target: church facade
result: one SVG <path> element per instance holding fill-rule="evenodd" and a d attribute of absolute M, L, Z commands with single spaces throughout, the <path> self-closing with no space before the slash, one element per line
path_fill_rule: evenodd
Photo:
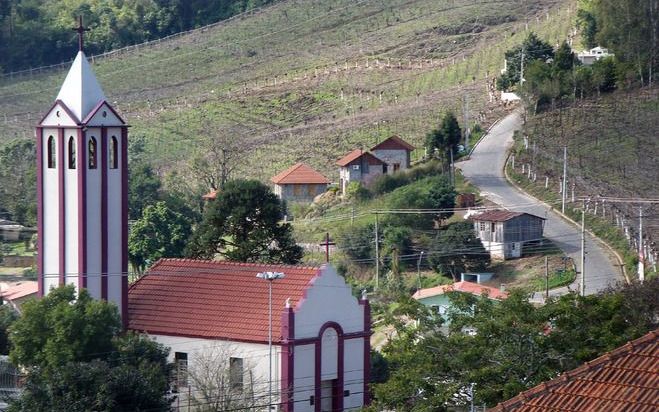
<path fill-rule="evenodd" d="M 125 328 L 147 334 L 171 349 L 172 360 L 189 371 L 205 362 L 202 355 L 220 349 L 235 371 L 232 375 L 236 382 L 253 381 L 254 406 L 270 410 L 328 412 L 359 409 L 369 401 L 368 388 L 370 364 L 370 310 L 368 300 L 353 297 L 351 288 L 331 266 L 314 267 L 281 266 L 213 261 L 166 259 L 159 262 L 129 288 L 128 279 L 128 157 L 128 126 L 108 102 L 82 50 L 82 38 L 80 34 L 80 49 L 54 103 L 36 127 L 38 222 L 38 294 L 43 297 L 53 288 L 67 284 L 86 290 L 95 298 L 117 304 Z M 258 279 L 256 274 L 282 272 L 282 279 L 268 281 Z M 189 393 L 199 391 L 179 377 L 179 384 L 186 383 Z"/>

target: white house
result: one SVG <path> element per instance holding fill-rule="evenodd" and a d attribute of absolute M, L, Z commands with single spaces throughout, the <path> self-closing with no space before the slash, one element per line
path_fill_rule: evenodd
<path fill-rule="evenodd" d="M 503 210 L 490 210 L 469 217 L 474 223 L 474 230 L 485 248 L 493 258 L 507 259 L 521 257 L 522 251 L 522 247 L 526 244 L 532 242 L 541 242 L 543 236 L 544 218 L 528 213 Z"/>
<path fill-rule="evenodd" d="M 350 410 L 358 410 L 368 402 L 368 389 L 370 353 L 370 308 L 367 300 L 354 298 L 350 288 L 331 266 L 307 267 L 178 259 L 164 259 L 155 264 L 148 273 L 130 287 L 128 297 L 129 329 L 149 334 L 155 340 L 171 348 L 171 358 L 191 373 L 208 359 L 209 352 L 218 351 L 231 360 L 232 387 L 239 391 L 257 392 L 265 405 L 264 394 L 268 393 L 269 360 L 272 360 L 273 410 L 322 412 Z M 269 314 L 268 281 L 257 278 L 257 273 L 278 272 L 285 274 L 282 279 L 272 280 L 272 359 L 268 351 Z"/>
<path fill-rule="evenodd" d="M 609 53 L 608 49 L 597 46 L 597 47 L 591 49 L 586 51 L 578 52 L 577 57 L 582 64 L 587 65 L 592 65 L 594 62 L 606 57 L 613 56 L 615 55 L 613 53 Z"/>

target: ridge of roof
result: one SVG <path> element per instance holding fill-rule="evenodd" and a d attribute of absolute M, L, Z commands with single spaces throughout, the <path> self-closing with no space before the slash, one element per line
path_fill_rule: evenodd
<path fill-rule="evenodd" d="M 608 367 L 618 370 L 625 370 L 633 372 L 637 377 L 646 371 L 656 376 L 659 366 L 659 329 L 655 329 L 642 336 L 579 366 L 573 370 L 567 371 L 552 380 L 546 381 L 511 398 L 498 404 L 492 411 L 506 411 L 529 410 L 541 411 L 560 410 L 560 406 L 568 402 L 571 396 L 584 398 L 588 397 L 630 406 L 639 404 L 647 405 L 647 403 L 619 397 L 610 396 L 606 398 L 599 393 L 604 391 L 610 394 L 610 386 L 634 387 L 649 389 L 659 394 L 656 378 L 653 382 L 656 386 L 649 388 L 627 382 L 615 382 L 614 379 L 621 379 L 619 374 L 608 375 L 597 380 L 586 375 L 590 373 L 596 373 Z M 655 359 L 650 364 L 642 363 L 649 368 L 642 370 L 637 367 L 624 368 L 614 363 L 620 360 L 628 362 L 638 356 Z M 573 384 L 569 391 L 554 392 L 555 389 L 569 384 Z M 632 352 L 649 347 L 652 353 L 648 354 Z M 539 398 L 542 397 L 542 404 L 528 405 L 527 403 Z M 588 384 L 589 388 L 579 391 L 579 382 L 584 382 Z M 659 408 L 659 401 L 655 400 L 653 406 Z M 561 399 L 550 399 L 560 396 Z M 609 385 L 606 389 L 601 385 Z M 551 409 L 548 405 L 552 405 Z"/>
<path fill-rule="evenodd" d="M 373 151 L 376 150 L 381 146 L 384 145 L 389 142 L 393 142 L 403 147 L 408 150 L 412 151 L 415 150 L 415 147 L 401 138 L 400 136 L 394 134 L 388 138 L 377 144 L 369 150 Z"/>
<path fill-rule="evenodd" d="M 380 159 L 378 157 L 371 153 L 358 148 L 350 152 L 338 160 L 337 160 L 336 164 L 343 167 L 347 166 L 348 164 L 362 156 L 370 157 L 382 164 L 386 164 L 387 163 Z"/>
<path fill-rule="evenodd" d="M 495 209 L 493 210 L 487 210 L 470 216 L 470 219 L 475 220 L 481 220 L 496 221 L 500 222 L 509 220 L 518 216 L 527 215 L 541 219 L 545 220 L 547 219 L 527 212 L 519 212 L 502 209 Z"/>
<path fill-rule="evenodd" d="M 331 182 L 323 175 L 303 162 L 299 162 L 294 165 L 274 176 L 269 180 L 276 184 L 297 183 L 302 184 L 306 183 L 327 184 Z"/>
<path fill-rule="evenodd" d="M 89 113 L 102 101 L 106 100 L 104 93 L 83 51 L 79 51 L 76 56 L 59 91 L 56 100 L 61 100 L 64 104 L 76 117 L 79 123 L 86 118 Z"/>

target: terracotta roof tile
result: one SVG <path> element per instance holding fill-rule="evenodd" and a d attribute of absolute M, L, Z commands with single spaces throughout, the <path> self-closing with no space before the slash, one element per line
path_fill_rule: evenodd
<path fill-rule="evenodd" d="M 337 161 L 337 165 L 344 167 L 363 156 L 364 156 L 367 162 L 372 165 L 376 164 L 380 164 L 384 165 L 386 163 L 372 154 L 368 152 L 366 152 L 361 149 L 355 149 Z"/>
<path fill-rule="evenodd" d="M 370 150 L 373 151 L 380 149 L 384 150 L 399 149 L 404 149 L 410 151 L 414 151 L 415 147 L 396 135 L 392 135 L 392 136 L 386 139 L 375 146 Z"/>
<path fill-rule="evenodd" d="M 489 298 L 496 299 L 503 299 L 507 298 L 507 293 L 500 290 L 500 289 L 487 286 L 471 282 L 461 281 L 448 285 L 444 285 L 418 290 L 413 296 L 414 299 L 420 299 L 439 295 L 455 291 L 460 292 L 468 293 L 479 296 L 486 292 Z"/>
<path fill-rule="evenodd" d="M 535 412 L 564 411 L 659 411 L 659 329 L 644 336 L 575 369 L 564 373 L 556 379 L 541 384 L 497 405 L 492 411 L 530 411 Z"/>
<path fill-rule="evenodd" d="M 500 222 L 507 221 L 518 216 L 527 215 L 539 218 L 544 220 L 546 219 L 529 213 L 523 212 L 516 212 L 505 210 L 490 210 L 471 216 L 471 220 L 483 221 L 487 221 Z"/>
<path fill-rule="evenodd" d="M 281 336 L 281 315 L 286 299 L 290 298 L 294 305 L 303 299 L 305 291 L 313 278 L 320 274 L 320 268 L 308 267 L 181 259 L 163 259 L 158 262 L 141 278 L 130 287 L 128 294 L 128 329 L 157 334 L 257 342 L 268 342 L 268 281 L 255 278 L 257 273 L 268 271 L 284 272 L 285 278 L 273 281 L 273 341 L 278 342 Z"/>
<path fill-rule="evenodd" d="M 325 176 L 303 163 L 298 163 L 269 179 L 276 184 L 329 184 L 330 182 Z"/>
<path fill-rule="evenodd" d="M 35 281 L 24 281 L 9 287 L 0 293 L 0 296 L 5 300 L 10 301 L 32 295 L 38 293 L 38 283 Z"/>

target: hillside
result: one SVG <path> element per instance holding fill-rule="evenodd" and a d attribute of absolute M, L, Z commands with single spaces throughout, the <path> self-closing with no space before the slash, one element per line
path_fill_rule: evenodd
<path fill-rule="evenodd" d="M 187 172 L 189 159 L 205 157 L 213 145 L 239 142 L 240 160 L 236 173 L 264 180 L 295 161 L 306 161 L 335 179 L 334 159 L 360 144 L 367 146 L 392 133 L 398 133 L 417 145 L 437 121 L 438 114 L 450 108 L 461 114 L 463 96 L 468 96 L 470 120 L 486 122 L 495 118 L 498 105 L 487 102 L 486 79 L 500 69 L 503 52 L 526 35 L 526 27 L 553 42 L 565 37 L 573 21 L 569 3 L 553 0 L 534 2 L 457 0 L 444 3 L 431 0 L 344 1 L 327 2 L 301 0 L 285 1 L 248 16 L 146 47 L 139 47 L 109 58 L 91 60 L 109 99 L 132 125 L 131 141 L 141 143 L 162 176 L 173 170 Z M 31 136 L 33 125 L 53 100 L 66 71 L 35 73 L 31 76 L 0 81 L 0 139 Z M 199 179 L 182 182 L 175 183 L 201 183 Z"/>

